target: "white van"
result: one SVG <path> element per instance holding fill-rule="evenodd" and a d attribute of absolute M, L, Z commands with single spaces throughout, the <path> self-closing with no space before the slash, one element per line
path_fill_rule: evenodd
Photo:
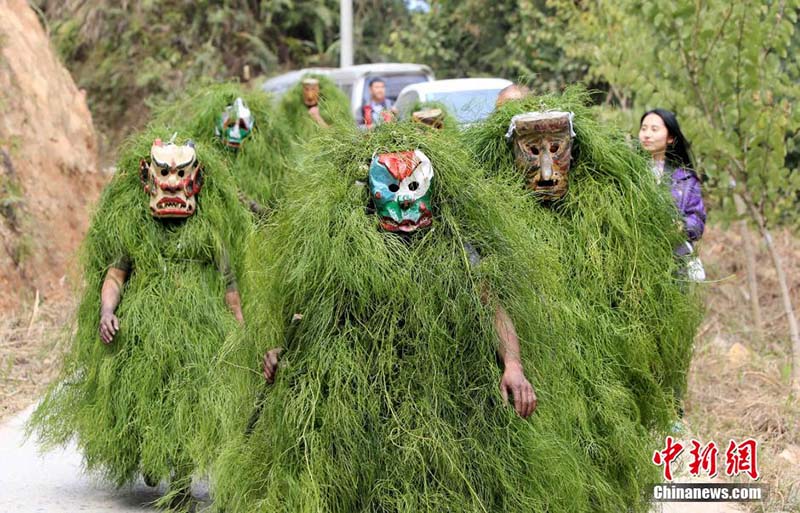
<path fill-rule="evenodd" d="M 385 80 L 386 90 L 386 97 L 394 102 L 401 91 L 408 85 L 423 82 L 433 81 L 435 78 L 431 68 L 425 65 L 406 63 L 375 63 L 350 66 L 341 68 L 308 68 L 289 72 L 267 80 L 262 84 L 262 89 L 279 97 L 306 75 L 310 73 L 324 75 L 331 79 L 351 100 L 351 110 L 358 124 L 363 124 L 362 106 L 370 99 L 368 84 L 373 77 L 380 77 Z"/>

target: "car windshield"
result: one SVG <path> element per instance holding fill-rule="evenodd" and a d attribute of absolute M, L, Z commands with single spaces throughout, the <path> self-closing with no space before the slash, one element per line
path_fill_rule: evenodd
<path fill-rule="evenodd" d="M 420 73 L 411 73 L 407 74 L 373 75 L 366 76 L 363 101 L 366 104 L 370 99 L 370 93 L 368 85 L 369 81 L 376 76 L 384 79 L 386 90 L 386 97 L 393 102 L 396 100 L 400 92 L 408 85 L 428 81 L 428 77 L 424 74 Z"/>
<path fill-rule="evenodd" d="M 460 124 L 466 124 L 478 122 L 486 118 L 493 111 L 500 88 L 492 89 L 471 90 L 433 93 L 427 96 L 430 101 L 440 102 L 444 104 L 450 114 L 454 115 Z"/>

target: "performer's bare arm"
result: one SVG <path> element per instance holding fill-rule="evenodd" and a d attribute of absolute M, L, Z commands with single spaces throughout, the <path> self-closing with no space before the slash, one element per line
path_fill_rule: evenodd
<path fill-rule="evenodd" d="M 309 114 L 312 118 L 320 127 L 324 128 L 328 128 L 329 126 L 321 115 L 319 109 L 319 107 L 315 105 L 315 106 L 309 108 L 308 110 Z"/>
<path fill-rule="evenodd" d="M 108 271 L 101 290 L 101 315 L 99 329 L 100 339 L 106 344 L 110 344 L 119 330 L 120 323 L 115 314 L 116 309 L 120 302 L 122 287 L 127 277 L 127 271 L 112 266 Z"/>
<path fill-rule="evenodd" d="M 265 353 L 263 360 L 263 373 L 267 382 L 271 384 L 274 382 L 278 367 L 279 358 L 283 350 L 283 347 L 274 347 Z M 296 329 L 303 317 L 303 313 L 295 313 L 292 317 L 285 340 L 291 340 Z"/>
<path fill-rule="evenodd" d="M 515 411 L 522 417 L 526 418 L 532 414 L 537 404 L 537 399 L 533 387 L 527 379 L 524 374 L 518 337 L 512 321 L 508 314 L 502 306 L 498 306 L 495 311 L 494 326 L 499 339 L 498 353 L 503 363 L 504 371 L 500 384 L 500 388 L 503 399 L 507 402 L 510 393 L 513 399 Z"/>
<path fill-rule="evenodd" d="M 277 347 L 270 350 L 264 355 L 263 362 L 263 373 L 267 382 L 271 384 L 274 382 L 278 367 L 279 356 L 283 350 L 281 347 Z"/>
<path fill-rule="evenodd" d="M 243 325 L 244 323 L 244 319 L 241 306 L 241 299 L 238 290 L 233 289 L 227 291 L 225 295 L 225 300 L 227 304 L 231 310 L 234 316 L 239 323 Z"/>
<path fill-rule="evenodd" d="M 245 192 L 239 191 L 238 195 L 240 202 L 246 206 L 250 211 L 258 215 L 264 215 L 268 213 L 269 209 L 258 202 L 252 199 L 248 198 Z"/>

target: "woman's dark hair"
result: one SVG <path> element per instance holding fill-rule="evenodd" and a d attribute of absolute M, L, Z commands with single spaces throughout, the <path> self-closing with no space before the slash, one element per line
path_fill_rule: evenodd
<path fill-rule="evenodd" d="M 675 168 L 683 168 L 687 170 L 694 171 L 694 164 L 689 143 L 681 131 L 676 115 L 672 112 L 665 109 L 658 108 L 647 111 L 643 114 L 640 120 L 640 127 L 645 117 L 651 114 L 656 114 L 661 118 L 668 132 L 669 136 L 673 138 L 673 142 L 667 145 L 665 156 L 665 163 Z"/>

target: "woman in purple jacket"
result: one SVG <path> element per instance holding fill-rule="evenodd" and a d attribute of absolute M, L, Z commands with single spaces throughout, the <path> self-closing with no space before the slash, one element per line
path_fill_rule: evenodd
<path fill-rule="evenodd" d="M 686 242 L 675 249 L 676 255 L 685 259 L 687 274 L 694 282 L 706 279 L 702 264 L 695 254 L 694 244 L 701 239 L 705 226 L 706 214 L 702 196 L 701 183 L 694 169 L 688 143 L 681 131 L 675 113 L 660 108 L 647 111 L 640 120 L 639 139 L 644 149 L 651 154 L 653 171 L 657 181 L 661 184 L 665 177 L 671 180 L 670 189 L 682 221 L 683 228 L 687 238 Z"/>

